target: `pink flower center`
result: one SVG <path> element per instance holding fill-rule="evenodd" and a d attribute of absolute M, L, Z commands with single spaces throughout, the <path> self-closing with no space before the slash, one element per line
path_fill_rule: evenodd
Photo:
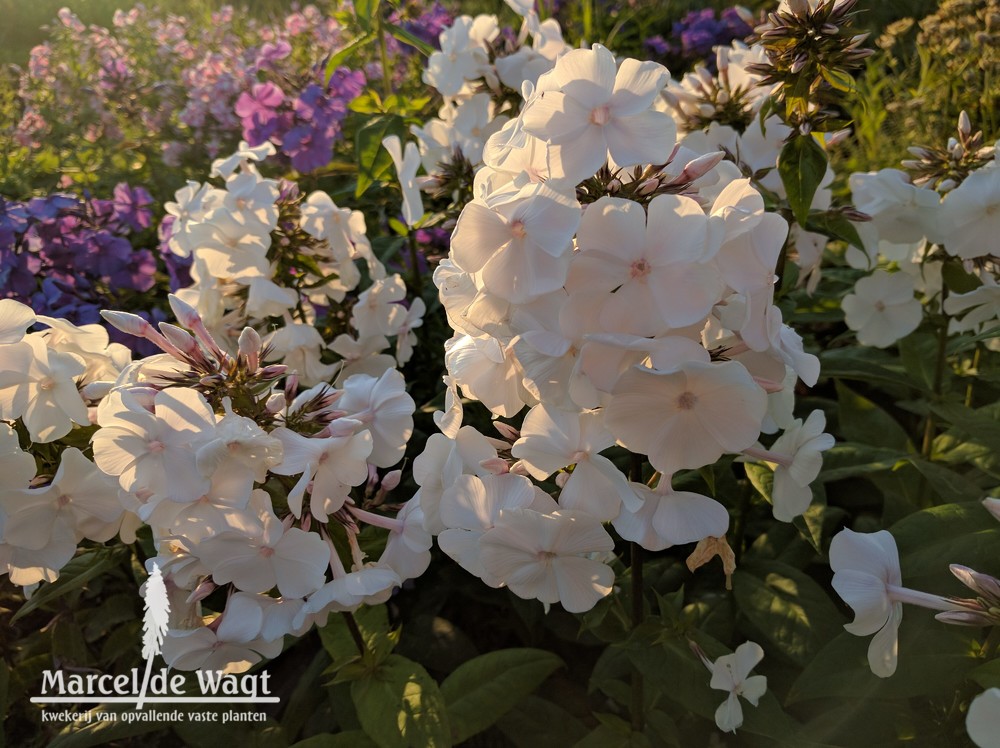
<path fill-rule="evenodd" d="M 275 552 L 273 548 L 265 546 L 259 549 L 259 555 L 264 558 L 270 558 Z"/>
<path fill-rule="evenodd" d="M 651 270 L 651 265 L 644 257 L 630 264 L 630 277 L 633 279 L 642 278 L 649 274 Z"/>
<path fill-rule="evenodd" d="M 551 551 L 540 550 L 536 553 L 536 557 L 539 561 L 546 562 L 553 558 L 554 558 L 558 555 Z"/>
<path fill-rule="evenodd" d="M 512 222 L 510 225 L 511 234 L 518 239 L 523 239 L 527 233 L 524 222 L 518 219 Z"/>
<path fill-rule="evenodd" d="M 57 505 L 60 507 L 64 507 L 69 504 L 70 500 L 70 496 L 65 494 L 61 494 L 57 499 Z"/>
<path fill-rule="evenodd" d="M 886 307 L 885 303 L 881 300 L 877 300 L 874 305 L 875 310 L 879 312 L 885 311 Z"/>
<path fill-rule="evenodd" d="M 148 449 L 150 453 L 157 454 L 162 452 L 165 450 L 165 446 L 163 442 L 159 440 L 153 440 L 148 443 Z"/>
<path fill-rule="evenodd" d="M 52 391 L 55 387 L 55 381 L 50 377 L 46 377 L 39 382 L 39 386 L 40 390 L 45 391 Z"/>
<path fill-rule="evenodd" d="M 681 410 L 692 410 L 698 402 L 698 397 L 693 393 L 689 391 L 685 391 L 676 398 L 676 407 Z"/>
<path fill-rule="evenodd" d="M 606 125 L 610 119 L 610 107 L 607 105 L 603 105 L 592 110 L 589 119 L 592 124 L 600 126 Z"/>

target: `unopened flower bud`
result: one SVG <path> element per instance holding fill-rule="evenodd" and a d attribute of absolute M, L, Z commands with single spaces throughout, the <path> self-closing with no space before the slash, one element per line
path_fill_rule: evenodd
<path fill-rule="evenodd" d="M 686 164 L 678 180 L 681 182 L 688 182 L 697 180 L 715 168 L 725 157 L 725 153 L 721 151 L 716 151 L 699 156 Z"/>
<path fill-rule="evenodd" d="M 1000 522 L 1000 498 L 986 497 L 988 498 L 983 499 L 982 503 L 985 509 L 996 519 Z"/>
<path fill-rule="evenodd" d="M 810 11 L 808 0 L 787 0 L 787 5 L 790 12 L 796 16 L 805 16 Z"/>
<path fill-rule="evenodd" d="M 186 331 L 181 328 L 166 322 L 160 322 L 159 327 L 162 334 L 179 350 L 185 354 L 190 356 L 198 352 L 198 346 L 195 338 Z"/>
<path fill-rule="evenodd" d="M 966 111 L 964 110 L 959 114 L 958 127 L 958 132 L 967 137 L 971 134 L 972 128 L 970 119 Z"/>
<path fill-rule="evenodd" d="M 951 179 L 947 179 L 938 184 L 938 190 L 941 192 L 948 192 L 955 188 L 958 184 L 955 180 Z"/>
<path fill-rule="evenodd" d="M 137 315 L 121 311 L 101 310 L 100 314 L 102 318 L 114 327 L 124 333 L 138 337 L 145 337 L 148 331 L 152 329 L 148 321 Z"/>
<path fill-rule="evenodd" d="M 512 442 L 520 438 L 520 433 L 517 429 L 510 425 L 498 420 L 493 422 L 494 428 L 500 433 L 502 437 Z"/>
<path fill-rule="evenodd" d="M 612 195 L 616 194 L 620 191 L 622 184 L 620 180 L 616 178 L 612 178 L 608 183 L 606 189 L 608 193 Z"/>
<path fill-rule="evenodd" d="M 279 392 L 270 394 L 265 404 L 265 411 L 271 414 L 276 414 L 284 410 L 287 404 L 287 401 L 284 394 Z"/>
<path fill-rule="evenodd" d="M 238 338 L 238 353 L 248 359 L 252 359 L 257 360 L 262 347 L 262 342 L 260 336 L 254 328 L 250 327 L 245 327 Z M 257 366 L 253 365 L 250 370 L 256 370 Z"/>
<path fill-rule="evenodd" d="M 572 474 L 567 472 L 561 472 L 556 474 L 555 478 L 555 482 L 557 486 L 561 489 L 563 489 L 570 479 Z"/>
<path fill-rule="evenodd" d="M 794 60 L 789 69 L 792 74 L 796 74 L 800 72 L 805 67 L 808 62 L 808 56 L 804 55 L 801 55 Z"/>
<path fill-rule="evenodd" d="M 284 392 L 286 400 L 289 401 L 293 400 L 298 389 L 298 377 L 296 372 L 291 372 L 286 378 L 284 388 Z"/>
<path fill-rule="evenodd" d="M 309 532 L 311 528 L 312 515 L 307 513 L 303 517 L 300 523 L 300 528 L 305 532 Z"/>
<path fill-rule="evenodd" d="M 509 474 L 517 475 L 525 477 L 529 477 L 529 472 L 526 467 L 522 461 L 518 460 L 518 461 L 512 464 L 509 469 Z"/>
<path fill-rule="evenodd" d="M 168 294 L 168 300 L 169 304 L 176 318 L 182 326 L 192 329 L 196 328 L 202 321 L 200 316 L 195 308 L 174 294 Z"/>
<path fill-rule="evenodd" d="M 479 466 L 494 475 L 502 475 L 508 473 L 510 470 L 509 464 L 503 458 L 497 457 L 480 461 Z"/>
<path fill-rule="evenodd" d="M 650 195 L 658 189 L 660 185 L 659 178 L 653 177 L 642 182 L 636 192 L 638 195 L 645 196 Z"/>
<path fill-rule="evenodd" d="M 205 599 L 213 592 L 217 589 L 217 585 L 210 579 L 206 579 L 199 584 L 191 594 L 187 597 L 185 602 L 189 604 L 193 604 Z"/>
<path fill-rule="evenodd" d="M 283 364 L 271 364 L 259 370 L 259 375 L 261 379 L 266 380 L 279 378 L 287 373 L 288 370 L 288 366 Z"/>
<path fill-rule="evenodd" d="M 401 483 L 402 471 L 398 469 L 391 471 L 381 478 L 380 490 L 388 492 L 394 490 Z"/>

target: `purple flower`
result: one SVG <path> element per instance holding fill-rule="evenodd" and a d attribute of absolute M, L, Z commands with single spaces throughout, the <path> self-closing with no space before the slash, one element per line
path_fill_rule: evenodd
<path fill-rule="evenodd" d="M 328 129 L 319 129 L 310 123 L 303 123 L 293 128 L 285 136 L 282 145 L 283 152 L 290 157 L 293 168 L 302 173 L 307 173 L 323 167 L 330 162 L 335 134 Z"/>
<path fill-rule="evenodd" d="M 153 198 L 147 190 L 141 187 L 132 188 L 126 183 L 120 183 L 114 188 L 113 213 L 113 220 L 121 226 L 129 228 L 134 231 L 139 232 L 150 227 L 152 220 L 152 212 L 149 207 L 153 202 Z"/>
<path fill-rule="evenodd" d="M 651 53 L 661 57 L 667 55 L 671 49 L 670 45 L 665 41 L 661 35 L 656 35 L 645 40 L 644 43 L 645 48 L 651 52 Z"/>
<path fill-rule="evenodd" d="M 245 92 L 240 95 L 235 106 L 235 112 L 242 120 L 244 138 L 252 146 L 257 146 L 271 138 L 277 132 L 279 124 L 278 109 L 284 102 L 285 96 L 283 91 L 275 84 L 268 82 L 255 84 L 250 93 Z"/>
<path fill-rule="evenodd" d="M 257 70 L 273 67 L 275 63 L 289 56 L 292 50 L 291 46 L 286 40 L 278 40 L 276 43 L 266 42 L 262 45 L 257 55 L 254 65 Z"/>

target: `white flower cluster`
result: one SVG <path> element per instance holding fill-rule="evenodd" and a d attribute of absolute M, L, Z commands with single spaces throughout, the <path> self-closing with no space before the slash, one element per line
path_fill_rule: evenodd
<path fill-rule="evenodd" d="M 270 143 L 254 148 L 242 147 L 234 156 L 214 162 L 212 174 L 225 179 L 225 188 L 192 182 L 176 193 L 176 202 L 167 203 L 166 209 L 173 219 L 168 247 L 181 257 L 193 256 L 193 285 L 178 292 L 178 297 L 192 305 L 223 348 L 231 353 L 238 333 L 247 324 L 259 328 L 274 357 L 296 371 L 301 383 L 311 385 L 360 372 L 375 376 L 409 359 L 415 339 L 411 330 L 420 326 L 425 308 L 422 300 L 416 298 L 409 310 L 399 303 L 405 299 L 405 285 L 399 275 L 388 276 L 372 251 L 362 213 L 338 207 L 325 192 L 313 192 L 296 206 L 299 214 L 291 227 L 302 233 L 306 241 L 290 236 L 280 210 L 282 184 L 262 177 L 254 165 L 275 152 Z M 363 259 L 373 284 L 360 294 L 349 323 L 357 335 L 342 333 L 327 345 L 313 324 L 320 311 L 340 304 L 363 280 L 357 262 Z M 325 363 L 320 359 L 327 348 L 341 359 L 335 363 Z M 396 336 L 396 357 L 382 355 Z M 271 236 L 278 228 L 283 230 L 275 247 Z"/>
<path fill-rule="evenodd" d="M 552 69 L 556 60 L 571 49 L 563 39 L 560 26 L 553 17 L 540 22 L 532 4 L 507 2 L 513 9 L 525 18 L 514 49 L 500 46 L 500 29 L 495 15 L 461 16 L 440 34 L 441 51 L 431 54 L 423 78 L 424 82 L 438 90 L 445 99 L 437 117 L 410 129 L 419 142 L 422 163 L 427 174 L 433 176 L 440 173 L 443 165 L 453 161 L 457 152 L 475 168 L 482 164 L 484 146 L 490 136 L 507 122 L 511 102 L 504 103 L 503 89 L 518 93 L 524 84 L 534 85 L 540 75 Z"/>
<path fill-rule="evenodd" d="M 280 652 L 285 634 L 299 635 L 331 613 L 385 600 L 403 581 L 421 574 L 429 563 L 431 542 L 418 501 L 407 502 L 394 517 L 379 509 L 401 478 L 397 465 L 413 430 L 414 403 L 392 357 L 380 353 L 396 335 L 398 361 L 408 359 L 423 306 L 404 307 L 406 290 L 399 276 L 387 277 L 369 249 L 361 214 L 337 208 L 326 194 L 315 192 L 302 202 L 300 211 L 279 227 L 279 185 L 261 177 L 252 164 L 262 153 L 245 149 L 214 167 L 226 180 L 226 189 L 192 185 L 178 193 L 172 242 L 175 251 L 194 255 L 196 286 L 169 297 L 178 324 L 152 324 L 129 312 L 103 312 L 106 320 L 123 331 L 153 341 L 164 353 L 133 361 L 127 348 L 109 342 L 105 328 L 40 317 L 16 301 L 0 300 L 0 571 L 24 587 L 55 580 L 82 540 L 135 542 L 138 529 L 147 525 L 157 554 L 146 563 L 160 568 L 171 600 L 171 627 L 162 649 L 173 667 L 242 670 Z M 334 309 L 362 280 L 355 260 L 367 261 L 372 280 L 345 317 L 358 335 L 341 334 L 330 346 L 343 360 L 331 365 L 320 360 L 323 340 L 311 322 L 321 309 Z M 90 427 L 93 462 L 72 445 L 62 450 L 55 476 L 36 476 L 35 460 L 20 448 L 19 437 L 47 443 L 70 436 L 74 426 Z M 385 550 L 377 560 L 367 559 L 357 537 L 366 523 L 389 531 Z M 291 258 L 269 254 L 272 237 L 292 237 Z M 222 615 L 203 618 L 200 603 L 221 587 L 213 605 Z M 283 275 L 282 262 L 301 263 L 299 272 Z M 286 323 L 263 336 L 275 317 Z M 25 334 L 34 322 L 50 329 Z"/>
<path fill-rule="evenodd" d="M 1000 321 L 1000 291 L 997 268 L 1000 251 L 1000 171 L 995 148 L 983 148 L 983 164 L 962 178 L 915 184 L 907 172 L 889 168 L 876 172 L 851 174 L 849 182 L 857 209 L 871 216 L 872 221 L 856 225 L 864 247 L 850 247 L 845 258 L 855 268 L 874 271 L 861 279 L 842 302 L 847 324 L 862 344 L 884 348 L 914 331 L 923 320 L 923 304 L 942 293 L 941 263 L 925 261 L 938 250 L 963 261 L 966 271 L 976 276 L 982 285 L 963 293 L 950 293 L 943 301 L 943 311 L 951 316 L 949 332 L 977 334 L 997 326 Z M 959 135 L 969 135 L 972 129 L 964 113 L 959 126 Z M 962 145 L 953 137 L 946 148 L 951 153 L 961 153 Z M 914 153 L 926 153 L 926 149 L 913 148 Z M 996 340 L 986 342 L 995 347 Z"/>
<path fill-rule="evenodd" d="M 707 465 L 732 452 L 770 463 L 775 470 L 774 512 L 786 521 L 808 508 L 823 449 L 832 444 L 819 411 L 804 424 L 791 418 L 794 380 L 815 384 L 819 365 L 773 304 L 774 270 L 789 228 L 780 216 L 765 212 L 762 197 L 732 164 L 721 166 L 721 153 L 701 154 L 676 144 L 674 119 L 654 106 L 669 79 L 662 65 L 629 59 L 617 63 L 611 52 L 598 45 L 561 54 L 552 70 L 522 87 L 526 99 L 519 114 L 488 139 L 475 181 L 475 199 L 464 206 L 453 234 L 450 255 L 434 272 L 440 298 L 456 335 L 446 344 L 449 394 L 439 428 L 413 466 L 426 529 L 437 536 L 442 549 L 487 584 L 580 613 L 610 592 L 614 575 L 604 561 L 615 544 L 602 524 L 610 521 L 621 536 L 653 550 L 725 536 L 729 514 L 715 499 L 671 487 L 674 473 Z M 458 391 L 482 403 L 497 417 L 510 418 L 529 407 L 520 429 L 498 422 L 504 440 L 490 439 L 463 423 Z M 616 444 L 647 457 L 659 478 L 649 486 L 628 479 L 605 453 Z M 756 443 L 761 433 L 787 429 L 770 451 Z M 582 186 L 600 181 L 606 193 L 583 202 Z M 627 180 L 641 185 L 629 199 L 614 196 Z M 533 482 L 552 478 L 559 491 L 555 499 Z"/>
<path fill-rule="evenodd" d="M 780 199 L 787 195 L 777 168 L 780 152 L 792 131 L 775 113 L 761 118 L 761 108 L 772 93 L 772 87 L 760 85 L 761 76 L 747 70 L 747 66 L 768 61 L 763 46 L 758 43 L 750 46 L 736 40 L 729 47 L 721 46 L 716 48 L 718 74 L 714 75 L 701 65 L 678 81 L 669 80 L 656 107 L 671 115 L 677 124 L 680 145 L 700 155 L 722 150 L 729 157 L 718 168 L 735 177 L 752 176 L 756 184 Z M 819 282 L 822 252 L 827 242 L 826 237 L 795 224 L 791 228 L 790 244 L 791 256 L 803 271 L 801 277 L 811 292 Z M 833 170 L 829 168 L 812 201 L 811 209 L 824 210 L 830 208 L 832 197 L 830 188 L 834 175 Z"/>

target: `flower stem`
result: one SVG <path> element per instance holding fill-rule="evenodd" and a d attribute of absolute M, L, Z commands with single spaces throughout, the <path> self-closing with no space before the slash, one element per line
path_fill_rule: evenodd
<path fill-rule="evenodd" d="M 364 658 L 368 653 L 362 634 L 356 620 L 351 612 L 343 610 L 342 614 L 347 625 L 349 631 L 361 656 Z"/>
<path fill-rule="evenodd" d="M 382 13 L 380 9 L 377 14 L 377 35 L 382 73 L 382 79 L 381 83 L 383 98 L 383 104 L 392 95 L 391 74 Z"/>
<path fill-rule="evenodd" d="M 631 624 L 633 633 L 639 628 L 644 616 L 643 567 L 642 547 L 634 541 L 630 543 L 630 582 L 631 604 Z M 642 675 L 634 665 L 631 677 L 631 725 L 633 732 L 642 732 L 644 725 L 644 688 Z M 642 457 L 632 454 L 628 478 L 634 482 L 642 482 Z"/>

